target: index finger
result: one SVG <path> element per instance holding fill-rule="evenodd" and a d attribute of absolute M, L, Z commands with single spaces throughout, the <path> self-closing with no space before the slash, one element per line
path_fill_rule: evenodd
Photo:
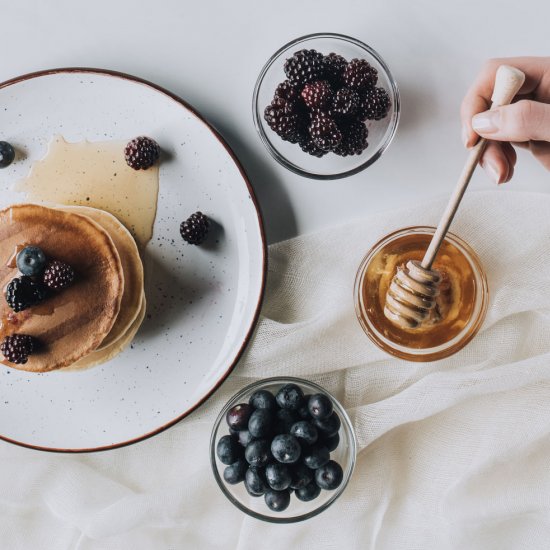
<path fill-rule="evenodd" d="M 536 91 L 546 71 L 550 71 L 550 58 L 538 57 L 517 57 L 513 58 L 497 58 L 487 61 L 482 70 L 464 97 L 461 107 L 461 118 L 464 133 L 463 137 L 466 147 L 472 147 L 480 137 L 472 130 L 471 121 L 473 116 L 490 108 L 495 78 L 498 67 L 504 64 L 513 66 L 524 72 L 526 76 L 525 82 L 519 92 L 521 94 L 529 94 Z"/>

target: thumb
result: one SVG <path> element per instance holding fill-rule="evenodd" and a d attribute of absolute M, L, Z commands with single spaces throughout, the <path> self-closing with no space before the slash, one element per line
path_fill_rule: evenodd
<path fill-rule="evenodd" d="M 522 142 L 531 140 L 550 141 L 550 105 L 530 100 L 522 100 L 513 104 L 499 107 L 493 110 L 483 112 L 476 115 L 472 118 L 472 128 L 481 136 L 493 140 Z"/>

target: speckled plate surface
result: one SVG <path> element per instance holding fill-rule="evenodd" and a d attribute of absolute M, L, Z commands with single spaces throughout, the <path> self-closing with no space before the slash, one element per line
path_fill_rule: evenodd
<path fill-rule="evenodd" d="M 74 452 L 107 449 L 139 441 L 176 423 L 203 403 L 231 372 L 249 340 L 259 312 L 265 283 L 266 250 L 261 217 L 249 182 L 234 155 L 217 133 L 185 102 L 154 85 L 129 76 L 111 72 L 86 69 L 62 69 L 28 75 L 0 84 L 0 139 L 12 142 L 21 153 L 11 167 L 0 171 L 0 208 L 24 199 L 11 190 L 13 183 L 27 175 L 33 162 L 45 156 L 49 139 L 58 133 L 68 141 L 126 140 L 142 133 L 156 138 L 169 158 L 161 164 L 159 203 L 153 238 L 145 252 L 147 317 L 131 347 L 108 363 L 86 371 L 31 374 L 0 366 L 0 438 L 39 449 Z M 179 234 L 180 221 L 196 210 L 202 210 L 220 224 L 216 236 L 207 246 L 195 247 L 184 244 Z"/>

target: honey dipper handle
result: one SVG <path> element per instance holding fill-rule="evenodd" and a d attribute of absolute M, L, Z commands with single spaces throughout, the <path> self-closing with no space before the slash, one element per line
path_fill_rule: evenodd
<path fill-rule="evenodd" d="M 430 269 L 453 220 L 462 199 L 473 174 L 487 144 L 487 139 L 480 139 L 476 146 L 472 148 L 454 190 L 423 259 L 421 264 L 424 269 Z M 501 65 L 496 73 L 491 109 L 510 103 L 521 87 L 525 79 L 524 73 L 518 69 L 507 65 Z"/>

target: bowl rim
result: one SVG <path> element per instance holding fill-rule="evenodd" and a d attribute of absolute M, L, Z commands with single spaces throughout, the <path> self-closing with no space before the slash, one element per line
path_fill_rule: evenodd
<path fill-rule="evenodd" d="M 210 462 L 217 484 L 230 502 L 243 512 L 256 519 L 277 524 L 285 524 L 301 522 L 316 516 L 332 505 L 344 492 L 354 472 L 357 458 L 357 438 L 350 418 L 345 409 L 335 397 L 323 387 L 311 381 L 295 377 L 286 377 L 278 376 L 258 380 L 244 387 L 228 399 L 215 420 L 210 439 Z M 302 386 L 308 386 L 318 392 L 326 394 L 331 400 L 335 410 L 339 415 L 346 432 L 349 432 L 349 473 L 344 473 L 344 478 L 341 485 L 334 491 L 328 500 L 309 512 L 291 517 L 280 517 L 265 515 L 254 511 L 246 506 L 231 493 L 219 473 L 217 465 L 216 448 L 218 431 L 224 420 L 228 409 L 253 390 L 264 386 L 278 383 L 282 384 L 293 383 Z"/>
<path fill-rule="evenodd" d="M 379 159 L 388 148 L 396 134 L 400 119 L 401 111 L 401 104 L 399 88 L 395 79 L 387 64 L 377 51 L 362 41 L 344 34 L 327 32 L 320 32 L 301 36 L 287 43 L 276 51 L 268 60 L 263 67 L 256 81 L 252 99 L 252 107 L 254 124 L 262 142 L 273 158 L 280 164 L 294 173 L 314 180 L 331 180 L 342 179 L 356 174 L 362 171 Z M 259 94 L 262 84 L 267 73 L 277 58 L 284 52 L 303 42 L 315 39 L 334 39 L 350 43 L 364 50 L 376 60 L 385 72 L 389 82 L 393 96 L 394 114 L 390 123 L 390 131 L 375 153 L 366 161 L 352 169 L 336 173 L 326 174 L 316 174 L 303 169 L 291 162 L 272 145 L 266 134 L 261 122 L 261 108 L 259 104 Z"/>

